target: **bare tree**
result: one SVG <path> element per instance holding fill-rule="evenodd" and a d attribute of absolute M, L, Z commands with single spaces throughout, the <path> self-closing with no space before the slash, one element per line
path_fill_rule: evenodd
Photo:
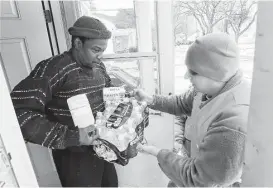
<path fill-rule="evenodd" d="M 257 2 L 253 0 L 231 0 L 233 1 L 229 1 L 229 9 L 227 12 L 226 10 L 227 27 L 230 27 L 234 33 L 236 42 L 238 42 L 239 38 L 243 33 L 247 31 L 254 22 L 256 18 L 257 12 Z"/>
<path fill-rule="evenodd" d="M 96 9 L 95 3 L 94 0 L 85 1 L 81 0 L 79 1 L 78 1 L 80 5 L 80 10 L 82 15 L 90 15 L 92 11 L 95 11 Z"/>
<path fill-rule="evenodd" d="M 214 32 L 213 31 L 213 29 L 215 25 L 225 18 L 225 13 L 227 6 L 226 7 L 226 2 L 223 0 L 207 0 L 205 1 L 195 0 L 193 1 L 176 1 L 175 4 L 175 20 L 182 16 L 183 15 L 192 16 L 195 18 L 199 25 L 203 35 Z M 179 26 L 179 23 L 176 25 Z"/>
<path fill-rule="evenodd" d="M 119 9 L 117 15 L 115 16 L 114 23 L 116 27 L 121 29 L 134 28 L 136 27 L 136 18 L 135 14 L 134 9 Z"/>
<path fill-rule="evenodd" d="M 173 17 L 174 29 L 174 33 L 175 35 L 182 32 L 186 34 L 187 33 L 183 30 L 185 29 L 187 24 L 185 20 L 186 15 L 187 16 L 184 12 L 184 11 L 180 5 L 180 1 L 174 1 Z"/>

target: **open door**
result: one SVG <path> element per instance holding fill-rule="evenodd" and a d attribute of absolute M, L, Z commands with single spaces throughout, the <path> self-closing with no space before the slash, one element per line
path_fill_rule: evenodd
<path fill-rule="evenodd" d="M 0 40 L 1 48 L 1 62 L 6 81 L 9 91 L 30 73 L 37 63 L 44 59 L 49 58 L 52 54 L 42 5 L 41 1 L 19 1 L 12 0 L 8 1 L 1 1 L 1 36 Z M 50 150 L 41 146 L 33 144 L 27 144 L 30 157 L 40 186 L 59 186 L 60 184 L 54 164 L 52 160 Z M 5 139 L 11 139 L 12 142 L 15 139 L 12 134 L 8 137 L 3 138 Z M 9 126 L 7 123 L 0 126 Z M 2 79 L 1 84 L 5 83 Z"/>
<path fill-rule="evenodd" d="M 4 74 L 3 68 L 1 64 L 1 57 L 0 59 L 0 91 L 1 89 L 0 98 L 0 146 L 0 187 L 14 187 L 23 186 L 34 187 L 38 186 L 37 180 L 33 169 L 27 149 L 23 139 L 17 118 L 12 103 Z"/>

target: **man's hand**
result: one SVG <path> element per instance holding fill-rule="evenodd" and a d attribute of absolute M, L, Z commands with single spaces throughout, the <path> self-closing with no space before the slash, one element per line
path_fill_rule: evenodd
<path fill-rule="evenodd" d="M 148 145 L 144 145 L 140 144 L 137 146 L 137 150 L 142 153 L 151 154 L 149 155 L 157 156 L 159 152 L 161 149 L 158 148 L 154 146 Z"/>
<path fill-rule="evenodd" d="M 99 142 L 95 140 L 99 137 L 98 132 L 98 130 L 92 125 L 91 125 L 85 128 L 79 128 L 79 135 L 80 137 L 79 142 L 80 140 L 80 145 L 95 145 Z"/>
<path fill-rule="evenodd" d="M 150 95 L 143 90 L 141 89 L 135 89 L 133 93 L 132 92 L 132 97 L 133 97 L 137 98 L 135 99 L 139 101 L 143 101 L 147 102 L 148 106 L 149 105 L 153 103 L 153 97 L 154 96 Z"/>

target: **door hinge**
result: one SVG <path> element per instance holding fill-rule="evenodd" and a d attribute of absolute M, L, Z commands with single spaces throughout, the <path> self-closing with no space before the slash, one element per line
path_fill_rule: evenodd
<path fill-rule="evenodd" d="M 12 159 L 12 157 L 10 153 L 7 153 L 7 156 L 10 162 Z"/>
<path fill-rule="evenodd" d="M 51 10 L 44 10 L 44 14 L 46 22 L 47 23 L 51 23 L 52 21 L 52 15 L 50 11 Z"/>
<path fill-rule="evenodd" d="M 4 187 L 5 183 L 6 185 L 5 181 L 0 181 L 0 186 L 1 188 Z"/>

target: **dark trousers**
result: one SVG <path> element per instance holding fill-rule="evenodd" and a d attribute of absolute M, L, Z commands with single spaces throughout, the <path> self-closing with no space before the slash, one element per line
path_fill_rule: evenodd
<path fill-rule="evenodd" d="M 113 164 L 105 161 L 97 157 L 92 149 L 87 149 L 89 150 L 81 151 L 61 150 L 56 150 L 52 152 L 54 160 L 57 170 L 61 182 L 63 187 L 118 187 L 118 180 L 116 170 Z"/>

